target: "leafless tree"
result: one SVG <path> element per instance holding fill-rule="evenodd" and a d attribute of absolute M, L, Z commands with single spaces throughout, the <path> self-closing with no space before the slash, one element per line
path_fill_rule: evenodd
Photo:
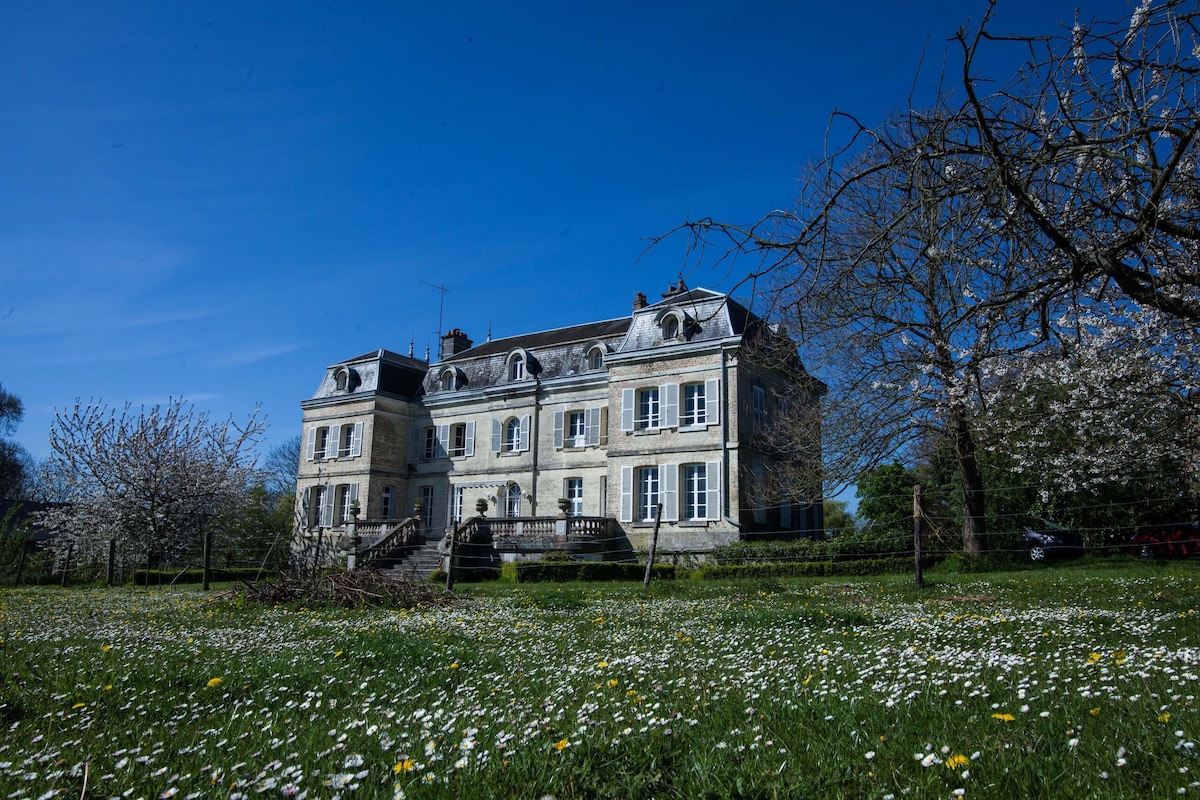
<path fill-rule="evenodd" d="M 265 487 L 273 496 L 294 495 L 296 491 L 296 483 L 301 451 L 301 440 L 299 434 L 274 447 L 269 451 L 261 467 L 261 473 Z"/>
<path fill-rule="evenodd" d="M 932 434 L 953 441 L 963 498 L 963 549 L 974 554 L 986 548 L 978 416 L 988 400 L 987 367 L 993 361 L 1057 340 L 1056 322 L 1067 308 L 1134 301 L 1190 321 L 1200 320 L 1200 177 L 1194 148 L 1200 117 L 1197 91 L 1196 1 L 1168 0 L 1157 7 L 1139 6 L 1131 21 L 1078 24 L 1062 36 L 1004 37 L 994 34 L 993 1 L 979 26 L 956 34 L 964 60 L 958 101 L 946 85 L 932 107 L 909 106 L 880 126 L 868 127 L 846 113 L 833 115 L 852 130 L 845 143 L 803 173 L 796 209 L 772 211 L 750 226 L 704 219 L 683 225 L 690 236 L 689 258 L 729 264 L 743 255 L 755 259 L 745 280 L 770 303 L 774 317 L 790 320 L 806 360 L 830 388 L 823 421 L 825 463 L 833 481 L 853 481 L 856 474 Z M 984 47 L 1019 44 L 1026 59 L 1010 80 L 994 84 L 975 70 Z"/>
<path fill-rule="evenodd" d="M 1200 162 L 1196 156 L 1200 131 L 1200 8 L 1195 0 L 1142 1 L 1128 20 L 1076 22 L 1070 31 L 1056 36 L 1013 36 L 994 33 L 996 0 L 991 0 L 982 22 L 973 30 L 960 30 L 956 37 L 963 54 L 961 123 L 955 127 L 955 146 L 978 156 L 995 189 L 990 198 L 997 211 L 1024 225 L 1033 257 L 1019 288 L 1046 296 L 1083 287 L 1100 294 L 1116 292 L 1140 304 L 1195 322 L 1200 320 Z M 1026 61 L 1008 81 L 997 82 L 976 71 L 984 50 L 1018 46 Z"/>
<path fill-rule="evenodd" d="M 254 447 L 265 430 L 265 423 L 256 409 L 242 425 L 229 420 L 217 424 L 182 400 L 172 399 L 168 403 L 134 411 L 128 404 L 119 413 L 97 402 L 78 403 L 68 412 L 57 412 L 50 434 L 52 468 L 69 489 L 70 504 L 45 513 L 44 522 L 61 533 L 58 545 L 73 543 L 75 554 L 95 553 L 103 543 L 112 538 L 144 559 L 196 550 L 203 527 L 234 506 L 247 489 L 254 469 Z"/>

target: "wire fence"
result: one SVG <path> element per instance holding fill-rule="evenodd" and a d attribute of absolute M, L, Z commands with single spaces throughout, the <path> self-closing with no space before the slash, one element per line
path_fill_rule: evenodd
<path fill-rule="evenodd" d="M 913 518 L 911 493 L 871 498 L 875 508 L 894 508 L 892 515 L 814 531 L 794 529 L 740 530 L 723 523 L 660 523 L 656 560 L 687 568 L 707 564 L 740 565 L 875 559 L 915 559 L 919 539 L 921 558 L 931 562 L 965 552 L 962 517 L 939 496 L 918 503 L 919 515 Z M 1026 512 L 993 511 L 982 520 L 983 549 L 991 556 L 1035 561 L 1063 556 L 1110 555 L 1153 557 L 1200 556 L 1200 530 L 1193 506 L 1175 494 L 1150 492 L 1136 498 L 1119 498 L 1107 503 L 1095 497 L 1075 504 L 1037 505 Z M 454 564 L 465 572 L 497 570 L 510 561 L 646 562 L 652 532 L 644 525 L 633 526 L 607 518 L 589 518 L 588 525 L 567 523 L 573 518 L 515 520 L 471 518 L 454 529 Z M 166 585 L 194 580 L 205 564 L 199 547 L 170 559 L 156 559 L 118 543 L 103 551 L 82 555 L 10 531 L 0 539 L 0 583 L 101 583 Z M 289 569 L 307 572 L 345 566 L 357 547 L 347 545 L 345 531 L 322 531 L 316 539 L 265 531 L 216 548 L 209 561 L 214 579 L 259 579 Z M 450 552 L 449 530 L 426 530 L 379 565 L 411 578 L 423 578 L 447 564 Z M 1037 491 L 1037 487 L 1006 487 L 988 494 L 989 507 L 1004 505 L 1006 499 Z M 740 519 L 752 519 L 760 507 L 741 509 Z"/>

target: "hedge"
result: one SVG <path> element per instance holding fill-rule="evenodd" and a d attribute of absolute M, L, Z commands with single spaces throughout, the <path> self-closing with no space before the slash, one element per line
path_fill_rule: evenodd
<path fill-rule="evenodd" d="M 519 583 L 583 581 L 594 581 L 643 580 L 645 573 L 645 565 L 632 562 L 574 562 L 570 563 L 552 562 L 507 562 L 502 567 L 502 576 Z M 652 578 L 658 580 L 671 580 L 675 578 L 675 567 L 671 564 L 655 564 L 652 569 Z"/>
<path fill-rule="evenodd" d="M 718 565 L 702 566 L 691 573 L 692 578 L 702 580 L 737 578 L 859 576 L 912 571 L 913 559 L 899 558 L 879 558 L 875 559 L 811 561 L 799 562 L 783 562 L 766 564 Z"/>

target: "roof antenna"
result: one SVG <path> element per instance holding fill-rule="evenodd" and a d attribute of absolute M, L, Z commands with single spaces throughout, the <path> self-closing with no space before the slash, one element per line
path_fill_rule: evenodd
<path fill-rule="evenodd" d="M 487 333 L 487 342 L 492 341 L 492 325 L 490 321 L 489 321 Z"/>
<path fill-rule="evenodd" d="M 437 285 L 421 280 L 419 282 L 432 288 L 438 289 L 440 293 L 439 306 L 439 312 L 438 333 L 439 341 L 442 333 L 442 315 L 444 304 L 444 296 L 448 289 L 443 285 Z"/>

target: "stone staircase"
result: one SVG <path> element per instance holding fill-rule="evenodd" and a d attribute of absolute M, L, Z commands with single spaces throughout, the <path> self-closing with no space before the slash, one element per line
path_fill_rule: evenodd
<path fill-rule="evenodd" d="M 416 581 L 428 579 L 433 572 L 443 568 L 443 557 L 437 550 L 441 539 L 432 539 L 421 544 L 404 547 L 384 558 L 378 559 L 372 566 L 380 570 L 382 575 L 398 580 Z"/>

